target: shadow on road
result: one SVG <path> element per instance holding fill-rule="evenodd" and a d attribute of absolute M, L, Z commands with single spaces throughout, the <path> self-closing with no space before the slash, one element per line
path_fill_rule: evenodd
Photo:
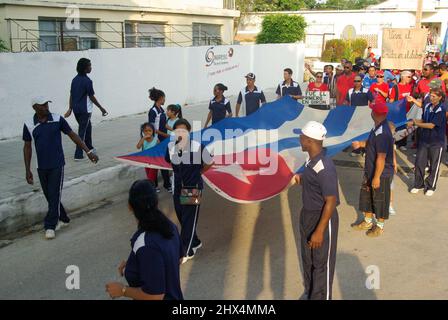
<path fill-rule="evenodd" d="M 359 258 L 351 254 L 343 252 L 338 252 L 337 257 L 335 277 L 338 281 L 342 300 L 376 300 L 377 297 L 374 291 L 367 289 L 365 283 L 368 276 L 365 272 L 363 265 L 360 262 Z"/>
<path fill-rule="evenodd" d="M 269 281 L 274 300 L 284 299 L 285 259 L 286 255 L 285 240 L 285 231 L 284 229 L 280 196 L 275 196 L 277 197 L 261 203 L 254 230 L 250 252 L 250 259 L 247 272 L 247 292 L 246 299 L 259 299 L 259 295 L 264 291 L 264 281 L 269 267 L 270 275 Z"/>

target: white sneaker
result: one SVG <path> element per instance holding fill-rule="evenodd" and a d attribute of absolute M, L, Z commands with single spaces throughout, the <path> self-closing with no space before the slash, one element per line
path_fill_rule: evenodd
<path fill-rule="evenodd" d="M 350 154 L 351 157 L 356 157 L 360 156 L 360 154 L 352 152 Z"/>
<path fill-rule="evenodd" d="M 402 151 L 407 151 L 407 148 L 404 146 L 402 146 L 398 148 Z"/>
<path fill-rule="evenodd" d="M 389 208 L 389 214 L 392 215 L 396 215 L 396 213 L 395 209 L 391 206 Z"/>
<path fill-rule="evenodd" d="M 434 192 L 433 190 L 427 190 L 425 194 L 425 195 L 429 197 L 433 196 Z"/>
<path fill-rule="evenodd" d="M 420 189 L 421 190 L 423 189 L 413 188 L 410 190 L 410 193 L 415 194 L 419 193 Z"/>
<path fill-rule="evenodd" d="M 55 229 L 55 231 L 57 231 L 61 229 L 62 228 L 68 227 L 69 225 L 69 223 L 66 223 L 62 221 L 58 221 L 58 223 Z"/>
<path fill-rule="evenodd" d="M 197 244 L 197 246 L 192 248 L 192 249 L 194 253 L 195 255 L 197 251 L 197 250 L 201 248 L 202 248 L 202 242 L 200 242 L 198 246 Z"/>
<path fill-rule="evenodd" d="M 194 258 L 194 255 L 190 255 L 192 256 L 186 256 L 182 258 L 182 260 L 181 264 L 183 264 Z"/>
<path fill-rule="evenodd" d="M 48 228 L 45 232 L 45 238 L 48 240 L 50 240 L 55 238 L 55 230 L 49 229 Z"/>

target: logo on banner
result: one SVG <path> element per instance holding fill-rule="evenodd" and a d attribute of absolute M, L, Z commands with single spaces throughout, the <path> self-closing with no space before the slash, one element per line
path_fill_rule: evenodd
<path fill-rule="evenodd" d="M 229 64 L 230 61 L 234 54 L 234 50 L 233 48 L 229 48 L 227 52 L 218 54 L 214 50 L 219 48 L 211 47 L 209 48 L 208 48 L 205 55 L 206 67 L 212 66 L 213 65 L 217 66 L 218 65 L 222 65 Z"/>

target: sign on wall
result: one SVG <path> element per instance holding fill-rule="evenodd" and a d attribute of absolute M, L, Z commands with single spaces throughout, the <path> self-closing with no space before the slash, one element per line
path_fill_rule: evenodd
<path fill-rule="evenodd" d="M 427 37 L 427 31 L 413 28 L 399 29 L 385 28 L 383 32 L 382 55 L 381 60 L 381 69 L 410 69 L 421 70 L 425 53 Z"/>

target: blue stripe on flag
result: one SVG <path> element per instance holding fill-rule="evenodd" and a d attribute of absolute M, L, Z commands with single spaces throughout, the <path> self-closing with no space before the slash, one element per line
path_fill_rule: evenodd
<path fill-rule="evenodd" d="M 323 124 L 327 130 L 328 134 L 327 133 L 327 138 L 337 136 L 344 134 L 355 111 L 357 107 L 345 106 L 339 106 L 336 108 L 331 110 L 328 115 Z"/>

